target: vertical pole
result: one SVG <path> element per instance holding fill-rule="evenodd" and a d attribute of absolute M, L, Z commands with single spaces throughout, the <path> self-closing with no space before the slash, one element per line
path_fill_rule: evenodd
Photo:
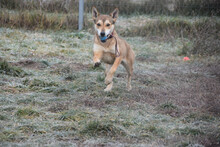
<path fill-rule="evenodd" d="M 83 20 L 84 6 L 84 0 L 79 0 L 79 14 L 78 25 L 78 29 L 79 31 L 83 29 Z"/>

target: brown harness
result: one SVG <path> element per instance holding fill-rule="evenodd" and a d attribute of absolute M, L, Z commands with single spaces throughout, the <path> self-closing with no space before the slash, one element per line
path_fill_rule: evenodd
<path fill-rule="evenodd" d="M 116 57 L 119 57 L 120 56 L 120 52 L 119 52 L 117 44 L 117 40 L 115 36 L 113 36 L 113 31 L 111 35 L 110 33 L 107 37 L 109 37 L 106 39 L 114 38 L 116 42 L 115 45 L 115 53 Z"/>

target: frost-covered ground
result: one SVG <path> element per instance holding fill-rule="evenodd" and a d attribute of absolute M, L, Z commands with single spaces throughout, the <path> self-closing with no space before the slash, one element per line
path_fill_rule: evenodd
<path fill-rule="evenodd" d="M 93 35 L 85 31 L 77 32 L 28 31 L 16 29 L 0 28 L 0 54 L 1 62 L 0 69 L 0 138 L 1 146 L 9 146 L 13 145 L 28 146 L 77 146 L 81 145 L 88 146 L 178 146 L 199 145 L 203 146 L 218 145 L 220 141 L 220 121 L 219 117 L 220 109 L 220 95 L 219 66 L 220 60 L 218 56 L 213 56 L 204 58 L 192 56 L 190 61 L 186 62 L 183 61 L 183 56 L 178 56 L 178 52 L 183 48 L 183 44 L 182 39 L 176 38 L 171 41 L 157 40 L 151 40 L 146 38 L 136 37 L 129 37 L 125 39 L 130 43 L 136 54 L 136 59 L 132 84 L 133 88 L 130 92 L 126 91 L 126 72 L 121 65 L 115 75 L 114 82 L 115 84 L 112 92 L 106 93 L 103 91 L 105 87 L 104 80 L 104 66 L 94 69 L 92 66 L 92 53 Z M 185 39 L 186 43 L 190 44 L 190 40 Z M 2 60 L 6 60 L 9 64 L 5 62 Z"/>

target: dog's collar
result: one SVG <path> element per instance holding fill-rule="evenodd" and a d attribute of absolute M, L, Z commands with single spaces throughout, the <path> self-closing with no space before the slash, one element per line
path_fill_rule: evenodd
<path fill-rule="evenodd" d="M 120 53 L 118 49 L 117 40 L 115 36 L 113 35 L 113 31 L 112 33 L 106 36 L 106 38 L 100 38 L 101 42 L 102 40 L 106 40 L 105 41 L 109 39 L 114 38 L 116 42 L 115 45 L 115 53 L 116 57 L 119 57 L 120 55 Z"/>

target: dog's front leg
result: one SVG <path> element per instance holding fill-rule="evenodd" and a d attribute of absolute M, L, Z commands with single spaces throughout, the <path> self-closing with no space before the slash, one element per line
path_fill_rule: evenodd
<path fill-rule="evenodd" d="M 101 63 L 101 60 L 103 55 L 103 51 L 99 50 L 101 51 L 93 51 L 93 57 L 94 67 L 98 67 Z"/>
<path fill-rule="evenodd" d="M 120 56 L 116 58 L 112 66 L 107 74 L 106 78 L 105 79 L 105 84 L 108 85 L 112 83 L 113 77 L 114 74 L 120 64 L 122 60 L 122 57 Z"/>

